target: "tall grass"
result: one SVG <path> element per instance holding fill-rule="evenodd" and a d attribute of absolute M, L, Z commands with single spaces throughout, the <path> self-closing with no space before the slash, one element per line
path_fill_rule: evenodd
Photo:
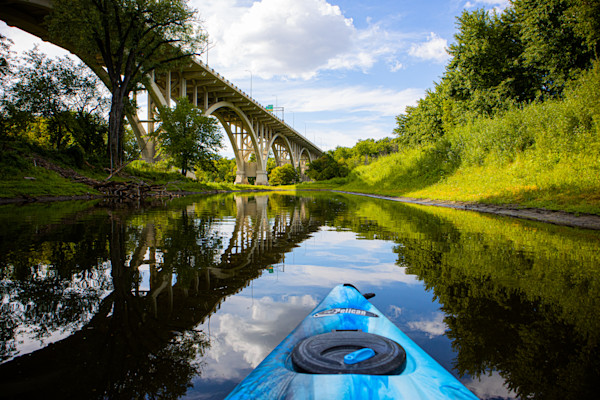
<path fill-rule="evenodd" d="M 406 149 L 368 165 L 357 168 L 353 171 L 343 189 L 392 195 L 450 200 L 476 201 L 490 203 L 512 203 L 524 206 L 600 214 L 600 68 L 597 64 L 593 69 L 582 74 L 580 78 L 572 83 L 562 99 L 530 104 L 514 109 L 494 118 L 480 118 L 466 125 L 456 127 L 434 145 Z"/>

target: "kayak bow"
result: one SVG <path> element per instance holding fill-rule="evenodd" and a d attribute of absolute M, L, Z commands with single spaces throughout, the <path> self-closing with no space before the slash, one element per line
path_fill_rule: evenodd
<path fill-rule="evenodd" d="M 228 395 L 227 399 L 445 399 L 478 399 L 468 389 L 418 346 L 375 307 L 351 284 L 336 286 L 329 295 Z"/>

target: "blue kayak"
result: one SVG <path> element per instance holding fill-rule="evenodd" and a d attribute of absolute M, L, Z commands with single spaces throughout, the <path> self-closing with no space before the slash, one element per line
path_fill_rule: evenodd
<path fill-rule="evenodd" d="M 443 399 L 478 399 L 467 388 L 418 346 L 375 307 L 353 285 L 338 285 L 229 395 L 227 399 Z"/>

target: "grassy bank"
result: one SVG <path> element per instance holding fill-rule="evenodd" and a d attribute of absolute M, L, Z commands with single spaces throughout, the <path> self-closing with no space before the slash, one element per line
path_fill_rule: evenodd
<path fill-rule="evenodd" d="M 299 188 L 329 188 L 386 195 L 499 204 L 511 204 L 529 207 L 600 215 L 600 97 L 600 68 L 595 68 L 573 83 L 563 99 L 536 103 L 513 109 L 494 119 L 480 118 L 465 126 L 454 126 L 447 135 L 436 142 L 405 149 L 353 170 L 347 178 L 299 186 Z"/>
<path fill-rule="evenodd" d="M 39 149 L 25 143 L 13 142 L 4 147 L 0 160 L 0 198 L 13 199 L 55 197 L 97 196 L 102 194 L 90 186 L 76 181 L 73 176 L 82 176 L 101 181 L 107 178 L 108 172 L 100 167 L 87 164 L 77 167 L 71 160 L 60 155 L 43 152 L 38 153 Z M 169 191 L 175 193 L 200 193 L 218 190 L 231 191 L 266 189 L 266 187 L 247 185 L 235 185 L 228 183 L 206 183 L 187 178 L 176 172 L 168 172 L 161 168 L 152 166 L 142 162 L 133 162 L 124 169 L 122 173 L 110 179 L 116 181 L 143 182 L 149 185 L 162 185 Z M 40 165 L 36 160 L 41 158 L 62 169 L 69 171 L 70 177 Z"/>

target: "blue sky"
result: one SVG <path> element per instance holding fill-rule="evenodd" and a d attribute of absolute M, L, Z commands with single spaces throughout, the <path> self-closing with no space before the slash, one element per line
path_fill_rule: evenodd
<path fill-rule="evenodd" d="M 285 109 L 277 114 L 325 151 L 339 146 L 352 147 L 359 139 L 390 137 L 395 126 L 395 116 L 403 112 L 406 106 L 415 104 L 442 74 L 448 59 L 445 48 L 453 42 L 456 18 L 464 10 L 479 8 L 503 10 L 509 4 L 507 0 L 226 0 L 190 0 L 190 5 L 198 10 L 200 19 L 210 38 L 210 50 L 201 59 L 265 106 L 271 104 Z M 38 39 L 0 23 L 0 32 L 15 41 L 13 49 L 19 51 L 30 49 Z M 51 55 L 62 54 L 60 50 L 43 43 L 41 49 Z M 223 155 L 232 156 L 227 148 Z"/>

